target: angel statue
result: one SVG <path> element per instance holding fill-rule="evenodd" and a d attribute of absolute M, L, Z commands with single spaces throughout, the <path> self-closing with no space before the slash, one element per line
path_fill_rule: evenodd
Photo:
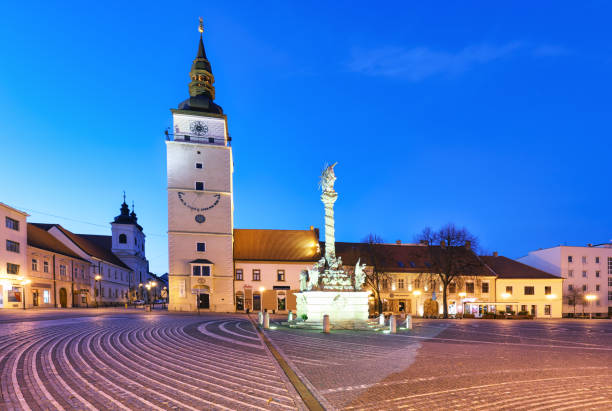
<path fill-rule="evenodd" d="M 309 283 L 308 284 L 308 290 L 316 289 L 318 287 L 319 277 L 319 273 L 318 269 L 315 268 L 313 269 L 308 270 Z"/>
<path fill-rule="evenodd" d="M 319 185 L 323 192 L 334 192 L 334 185 L 336 178 L 335 174 L 333 170 L 337 162 L 330 166 L 326 166 L 321 175 Z"/>
<path fill-rule="evenodd" d="M 360 264 L 360 257 L 355 267 L 354 275 L 355 281 L 355 289 L 361 289 L 363 284 L 364 284 L 366 276 L 365 271 L 366 264 Z"/>
<path fill-rule="evenodd" d="M 306 291 L 307 289 L 308 275 L 308 271 L 306 270 L 302 270 L 300 274 L 300 291 Z"/>

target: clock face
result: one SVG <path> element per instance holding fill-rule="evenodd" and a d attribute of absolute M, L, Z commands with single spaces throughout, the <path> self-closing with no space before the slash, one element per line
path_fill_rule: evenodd
<path fill-rule="evenodd" d="M 208 132 L 208 128 L 207 124 L 201 121 L 192 121 L 190 124 L 190 128 L 191 132 L 198 136 L 203 136 L 207 134 Z"/>
<path fill-rule="evenodd" d="M 182 205 L 188 208 L 192 211 L 198 213 L 195 217 L 195 221 L 202 224 L 205 220 L 205 217 L 200 213 L 214 208 L 219 203 L 221 196 L 220 194 L 213 194 L 211 200 L 210 195 L 202 193 L 192 193 L 178 192 L 177 195 Z"/>

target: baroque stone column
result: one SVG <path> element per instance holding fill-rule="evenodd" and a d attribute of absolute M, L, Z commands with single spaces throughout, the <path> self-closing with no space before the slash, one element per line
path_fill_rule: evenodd
<path fill-rule="evenodd" d="M 322 191 L 321 200 L 323 202 L 325 210 L 325 258 L 328 263 L 336 259 L 335 248 L 335 231 L 334 212 L 333 208 L 338 196 L 337 192 L 333 191 Z"/>

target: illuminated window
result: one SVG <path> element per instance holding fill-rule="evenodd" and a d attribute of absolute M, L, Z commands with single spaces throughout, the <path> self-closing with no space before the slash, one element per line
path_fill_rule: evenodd
<path fill-rule="evenodd" d="M 48 304 L 50 303 L 50 294 L 49 290 L 43 290 L 43 303 Z"/>
<path fill-rule="evenodd" d="M 545 315 L 551 315 L 551 305 L 545 305 L 544 312 Z"/>
<path fill-rule="evenodd" d="M 261 279 L 261 274 L 259 269 L 253 269 L 252 274 L 252 280 L 255 281 L 260 281 Z"/>
<path fill-rule="evenodd" d="M 512 295 L 513 293 L 513 287 L 511 286 L 506 286 L 506 293 Z"/>
<path fill-rule="evenodd" d="M 7 263 L 7 270 L 6 268 L 7 274 L 19 274 L 19 265 L 10 263 Z"/>
<path fill-rule="evenodd" d="M 37 259 L 32 259 L 32 271 L 38 271 L 38 263 Z"/>
<path fill-rule="evenodd" d="M 482 285 L 482 293 L 489 293 L 489 283 L 487 282 L 483 282 Z"/>
<path fill-rule="evenodd" d="M 551 295 L 552 293 L 552 291 L 551 286 L 545 286 L 545 295 Z"/>
<path fill-rule="evenodd" d="M 400 289 L 404 289 L 404 279 L 398 279 L 398 288 Z"/>
<path fill-rule="evenodd" d="M 238 281 L 243 281 L 243 270 L 241 269 L 236 269 L 235 275 L 235 279 Z"/>
<path fill-rule="evenodd" d="M 466 282 L 466 292 L 472 294 L 474 293 L 474 283 L 472 282 Z"/>
<path fill-rule="evenodd" d="M 534 286 L 525 286 L 524 289 L 524 295 L 534 295 L 535 293 L 535 291 Z"/>
<path fill-rule="evenodd" d="M 277 282 L 278 280 L 280 282 L 285 281 L 285 271 L 283 270 L 277 270 Z"/>

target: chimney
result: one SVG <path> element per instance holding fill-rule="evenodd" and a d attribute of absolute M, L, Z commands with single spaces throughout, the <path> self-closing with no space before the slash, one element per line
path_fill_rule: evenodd
<path fill-rule="evenodd" d="M 496 251 L 493 252 L 493 257 L 498 257 L 498 252 Z"/>
<path fill-rule="evenodd" d="M 314 230 L 314 226 L 311 225 L 309 229 L 311 230 L 309 231 L 313 231 Z"/>
<path fill-rule="evenodd" d="M 471 241 L 467 240 L 466 240 L 465 244 L 465 248 L 469 250 L 471 249 Z"/>
<path fill-rule="evenodd" d="M 396 244 L 399 245 L 403 244 L 402 243 L 401 240 L 396 240 Z"/>

